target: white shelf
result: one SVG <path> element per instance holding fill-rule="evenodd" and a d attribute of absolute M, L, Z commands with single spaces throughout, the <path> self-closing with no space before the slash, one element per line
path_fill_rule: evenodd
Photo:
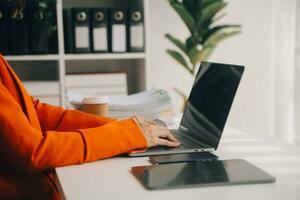
<path fill-rule="evenodd" d="M 144 53 L 98 53 L 94 54 L 66 54 L 65 56 L 65 60 L 108 60 L 126 59 L 142 59 L 146 58 L 146 54 Z"/>
<path fill-rule="evenodd" d="M 128 73 L 130 76 L 129 84 L 132 91 L 137 92 L 147 88 L 148 84 L 149 61 L 148 60 L 149 53 L 148 49 L 149 45 L 148 28 L 149 21 L 148 16 L 148 0 L 136 0 L 136 2 L 141 1 L 144 10 L 145 46 L 145 52 L 106 53 L 98 53 L 76 54 L 65 54 L 64 39 L 63 16 L 64 1 L 68 4 L 65 8 L 68 8 L 68 6 L 72 7 L 73 0 L 57 0 L 56 10 L 57 16 L 58 46 L 58 54 L 36 55 L 9 55 L 4 57 L 9 61 L 13 61 L 14 66 L 23 66 L 23 62 L 32 67 L 34 76 L 39 76 L 41 64 L 37 61 L 44 61 L 47 69 L 51 70 L 53 65 L 53 71 L 49 71 L 50 75 L 54 73 L 58 73 L 58 78 L 60 94 L 60 102 L 62 106 L 66 106 L 65 97 L 65 93 L 66 89 L 65 84 L 66 69 L 78 70 L 79 74 L 81 68 L 76 66 L 88 65 L 93 73 L 96 65 L 98 70 L 101 72 L 106 70 L 106 67 L 110 73 L 112 71 L 124 72 Z M 115 0 L 107 0 L 103 1 L 95 0 L 88 0 L 88 5 L 102 7 L 108 5 L 126 5 Z M 21 72 L 23 72 L 27 75 L 30 73 L 27 68 L 15 67 Z M 81 3 L 85 4 L 86 0 L 76 0 L 77 5 Z M 85 74 L 88 71 L 86 67 L 81 71 Z M 100 66 L 104 66 L 104 69 L 99 70 Z M 114 61 L 120 61 L 120 66 Z M 87 64 L 85 63 L 88 61 L 92 61 Z M 127 2 L 131 2 L 131 0 L 127 0 Z M 138 86 L 133 86 L 134 83 Z M 53 63 L 54 60 L 57 63 Z"/>
<path fill-rule="evenodd" d="M 49 54 L 45 55 L 22 55 L 18 56 L 20 55 L 12 56 L 5 56 L 5 58 L 9 61 L 46 61 L 59 60 L 59 55 L 55 54 Z"/>

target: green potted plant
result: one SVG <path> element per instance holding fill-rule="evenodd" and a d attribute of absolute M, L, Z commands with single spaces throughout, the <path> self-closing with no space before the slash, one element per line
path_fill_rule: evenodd
<path fill-rule="evenodd" d="M 218 20 L 225 16 L 225 14 L 220 14 L 223 9 L 227 6 L 227 3 L 222 0 L 168 0 L 170 4 L 183 21 L 189 31 L 189 36 L 183 41 L 167 33 L 165 37 L 178 48 L 177 50 L 171 49 L 167 49 L 167 53 L 189 72 L 191 75 L 195 76 L 197 67 L 202 60 L 206 60 L 212 53 L 220 42 L 241 32 L 240 25 L 226 24 L 217 24 Z M 175 91 L 184 98 L 184 102 L 186 102 L 187 98 L 185 94 L 179 90 L 175 88 Z"/>
<path fill-rule="evenodd" d="M 183 1 L 175 0 L 169 0 L 169 3 L 178 14 L 181 18 L 187 27 L 191 35 L 183 42 L 170 34 L 166 34 L 165 37 L 175 45 L 180 51 L 169 49 L 168 48 L 167 53 L 179 63 L 190 73 L 194 76 L 196 67 L 199 62 L 208 58 L 219 43 L 225 39 L 231 37 L 240 33 L 240 25 L 235 25 L 223 24 L 219 25 L 215 23 L 220 19 L 225 16 L 225 14 L 217 15 L 226 7 L 227 3 L 222 0 L 181 0 Z"/>

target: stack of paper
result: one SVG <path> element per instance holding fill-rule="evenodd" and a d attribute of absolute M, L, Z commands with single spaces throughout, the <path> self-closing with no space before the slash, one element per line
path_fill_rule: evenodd
<path fill-rule="evenodd" d="M 26 89 L 30 95 L 44 103 L 46 103 L 54 105 L 60 105 L 60 93 L 59 82 L 57 81 L 24 81 L 23 84 Z"/>
<path fill-rule="evenodd" d="M 127 78 L 126 73 L 99 73 L 95 74 L 72 74 L 66 75 L 66 87 L 68 92 L 78 93 L 80 94 L 94 96 L 107 95 L 111 96 L 120 95 L 127 95 Z"/>
<path fill-rule="evenodd" d="M 158 119 L 168 124 L 172 124 L 175 114 L 174 109 L 172 105 L 170 97 L 166 91 L 159 89 L 152 88 L 152 89 L 139 93 L 127 96 L 115 96 L 109 97 L 110 101 L 109 110 L 109 117 L 118 118 L 126 118 L 131 117 L 135 115 L 141 115 L 147 117 L 151 119 Z M 71 104 L 76 108 L 80 108 L 81 102 L 85 96 L 80 94 L 77 94 L 69 92 L 68 97 Z"/>

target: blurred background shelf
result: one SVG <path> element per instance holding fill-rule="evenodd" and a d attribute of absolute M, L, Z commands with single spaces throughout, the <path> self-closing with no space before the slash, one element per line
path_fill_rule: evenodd
<path fill-rule="evenodd" d="M 57 54 L 29 55 L 6 55 L 4 56 L 24 83 L 30 83 L 30 90 L 34 91 L 43 89 L 46 93 L 48 89 L 49 81 L 56 82 L 59 88 L 58 94 L 56 94 L 55 101 L 47 101 L 50 102 L 56 102 L 55 104 L 63 106 L 67 106 L 66 97 L 66 93 L 67 89 L 66 84 L 66 76 L 74 74 L 81 75 L 79 74 L 120 73 L 125 73 L 127 78 L 127 90 L 128 94 L 140 92 L 148 88 L 148 74 L 149 51 L 147 50 L 149 42 L 147 38 L 148 24 L 148 0 L 101 0 L 57 0 L 56 5 L 57 37 Z M 120 8 L 125 7 L 130 9 L 138 6 L 143 8 L 144 12 L 144 43 L 145 47 L 143 52 L 106 53 L 87 53 L 69 54 L 65 52 L 65 43 L 66 37 L 64 34 L 64 29 L 63 10 L 76 7 L 93 8 L 109 7 L 114 8 Z M 49 93 L 50 95 L 42 94 L 47 97 L 53 95 Z M 34 95 L 39 97 L 42 95 Z"/>

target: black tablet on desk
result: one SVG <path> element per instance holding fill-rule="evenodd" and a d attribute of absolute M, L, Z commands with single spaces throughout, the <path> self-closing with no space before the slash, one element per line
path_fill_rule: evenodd
<path fill-rule="evenodd" d="M 173 164 L 169 164 L 146 166 L 140 166 L 132 167 L 132 172 L 137 179 L 148 189 L 165 189 L 170 188 L 193 187 L 213 186 L 222 185 L 252 184 L 259 183 L 266 183 L 275 182 L 275 178 L 269 174 L 251 164 L 244 160 L 238 159 L 232 160 L 215 160 L 199 162 L 177 163 Z"/>

